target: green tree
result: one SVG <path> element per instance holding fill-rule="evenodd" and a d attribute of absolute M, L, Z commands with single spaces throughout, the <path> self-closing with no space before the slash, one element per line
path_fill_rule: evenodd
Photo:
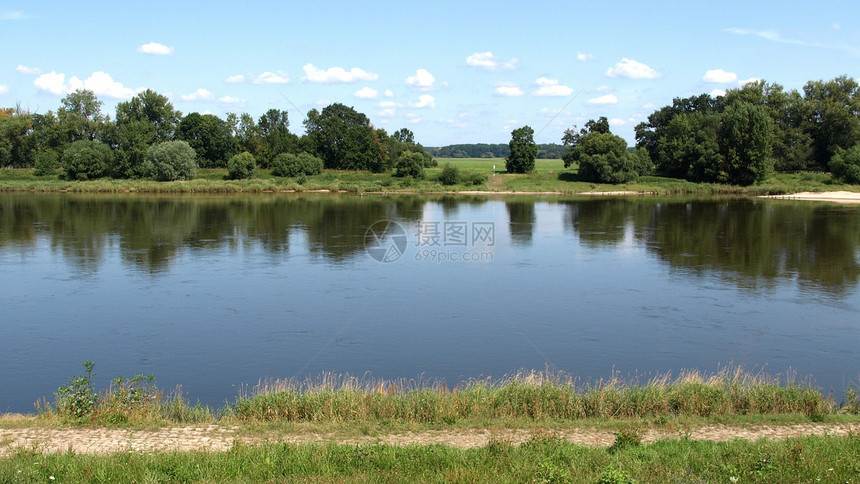
<path fill-rule="evenodd" d="M 689 170 L 685 164 L 678 165 L 674 159 L 661 157 L 660 148 L 669 132 L 669 125 L 675 117 L 680 115 L 698 113 L 703 116 L 718 114 L 723 110 L 724 98 L 713 98 L 708 94 L 701 95 L 674 99 L 672 105 L 665 106 L 648 116 L 648 120 L 635 126 L 636 146 L 646 149 L 658 172 L 665 175 L 679 177 L 686 177 Z"/>
<path fill-rule="evenodd" d="M 773 170 L 772 146 L 773 140 L 773 122 L 763 107 L 748 103 L 742 103 L 728 106 L 722 115 L 718 133 L 719 146 L 728 182 L 739 185 L 750 185 L 764 180 Z"/>
<path fill-rule="evenodd" d="M 88 140 L 79 140 L 68 145 L 63 152 L 62 157 L 62 163 L 66 179 L 71 180 L 90 180 L 102 177 L 107 175 L 112 161 L 112 152 L 108 146 L 100 142 Z"/>
<path fill-rule="evenodd" d="M 225 121 L 211 114 L 190 113 L 183 118 L 179 125 L 177 136 L 179 140 L 186 141 L 197 153 L 199 165 L 204 168 L 225 167 L 227 161 L 234 152 L 234 141 L 230 127 Z"/>
<path fill-rule="evenodd" d="M 326 107 L 320 112 L 314 109 L 309 112 L 304 123 L 310 143 L 316 154 L 322 158 L 326 168 L 356 170 L 369 170 L 375 172 L 383 172 L 389 165 L 389 157 L 377 131 L 371 126 L 368 117 L 338 102 Z"/>
<path fill-rule="evenodd" d="M 289 177 L 297 177 L 302 175 L 311 176 L 322 173 L 323 169 L 323 161 L 319 158 L 312 155 L 306 152 L 303 152 L 297 155 L 290 153 L 282 153 L 276 156 L 272 165 L 272 173 L 274 176 Z"/>
<path fill-rule="evenodd" d="M 63 143 L 71 143 L 79 140 L 100 141 L 107 118 L 101 111 L 103 104 L 91 90 L 79 89 L 66 95 L 61 101 L 61 107 L 57 110 L 58 121 Z"/>
<path fill-rule="evenodd" d="M 392 136 L 393 139 L 400 143 L 407 144 L 415 144 L 414 133 L 410 130 L 406 128 L 402 128 L 393 133 Z"/>
<path fill-rule="evenodd" d="M 506 170 L 510 173 L 526 173 L 534 170 L 536 156 L 537 158 L 538 148 L 534 140 L 534 130 L 528 126 L 513 130 L 511 134 L 512 139 L 509 143 L 510 153 L 506 160 Z"/>
<path fill-rule="evenodd" d="M 424 174 L 424 159 L 422 155 L 418 153 L 409 151 L 405 151 L 397 158 L 394 165 L 395 169 L 395 176 L 402 177 L 423 178 Z"/>
<path fill-rule="evenodd" d="M 228 173 L 228 177 L 234 180 L 251 178 L 255 173 L 257 168 L 256 161 L 253 155 L 247 151 L 235 155 L 231 157 L 227 164 Z"/>
<path fill-rule="evenodd" d="M 145 165 L 147 151 L 158 139 L 155 125 L 147 120 L 128 120 L 117 124 L 117 135 L 118 149 L 116 153 L 112 173 L 113 177 L 135 179 L 149 176 L 149 169 Z"/>
<path fill-rule="evenodd" d="M 262 166 L 268 167 L 274 158 L 282 153 L 290 153 L 295 152 L 298 148 L 298 137 L 289 132 L 289 125 L 288 112 L 275 109 L 270 109 L 260 117 L 257 125 L 262 149 L 260 157 Z"/>
<path fill-rule="evenodd" d="M 637 177 L 636 161 L 627 151 L 627 145 L 624 139 L 610 133 L 593 132 L 582 136 L 579 141 L 571 150 L 570 156 L 565 157 L 566 163 L 568 159 L 579 164 L 579 175 L 583 180 L 601 183 L 625 183 Z"/>
<path fill-rule="evenodd" d="M 17 109 L 12 113 L 0 117 L 0 167 L 28 167 L 33 165 L 32 140 L 29 136 L 33 128 L 33 116 L 29 113 Z"/>
<path fill-rule="evenodd" d="M 847 150 L 837 152 L 831 159 L 830 164 L 830 168 L 834 177 L 850 184 L 860 184 L 860 143 Z"/>
<path fill-rule="evenodd" d="M 146 153 L 145 166 L 149 175 L 158 181 L 191 180 L 197 175 L 196 153 L 186 141 L 166 141 L 150 146 Z"/>
<path fill-rule="evenodd" d="M 808 129 L 812 136 L 812 144 L 814 161 L 817 169 L 826 170 L 831 157 L 841 149 L 846 150 L 860 142 L 860 86 L 856 80 L 847 76 L 841 76 L 829 81 L 810 81 L 804 87 L 805 99 L 809 107 L 809 120 Z"/>
<path fill-rule="evenodd" d="M 38 153 L 35 157 L 34 168 L 35 166 L 34 175 L 37 176 L 47 176 L 56 175 L 56 172 L 60 165 L 59 162 L 59 156 L 56 151 L 48 149 Z"/>
<path fill-rule="evenodd" d="M 441 184 L 446 186 L 455 185 L 461 182 L 462 178 L 459 168 L 448 163 L 446 163 L 439 175 L 438 179 Z"/>
<path fill-rule="evenodd" d="M 700 182 L 725 182 L 725 174 L 721 172 L 719 148 L 717 137 L 720 116 L 714 113 L 691 112 L 675 115 L 661 131 L 661 139 L 656 148 L 657 160 L 656 169 L 663 175 Z"/>
<path fill-rule="evenodd" d="M 725 97 L 726 106 L 744 102 L 763 107 L 772 119 L 774 131 L 773 154 L 776 171 L 790 171 L 803 170 L 815 165 L 813 160 L 809 105 L 797 90 L 785 92 L 780 84 L 769 84 L 764 81 L 752 82 L 740 88 L 729 90 Z"/>
<path fill-rule="evenodd" d="M 176 130 L 182 116 L 180 112 L 175 110 L 167 97 L 147 88 L 129 101 L 117 103 L 116 114 L 116 123 L 118 127 L 134 122 L 146 122 L 152 125 L 154 129 L 154 134 L 157 141 L 165 141 L 173 139 Z"/>

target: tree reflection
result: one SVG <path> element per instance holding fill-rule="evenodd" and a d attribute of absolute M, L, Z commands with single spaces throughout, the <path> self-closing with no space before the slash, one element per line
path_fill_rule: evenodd
<path fill-rule="evenodd" d="M 512 243 L 517 244 L 528 245 L 532 244 L 534 228 L 536 223 L 535 206 L 536 201 L 506 200 L 505 205 L 508 213 L 509 223 L 509 227 Z"/>
<path fill-rule="evenodd" d="M 672 201 L 621 199 L 617 200 L 593 200 L 567 203 L 566 222 L 577 234 L 583 245 L 593 248 L 619 244 L 626 238 L 643 245 L 651 253 L 674 268 L 699 276 L 715 273 L 736 286 L 749 289 L 774 287 L 781 280 L 795 280 L 803 287 L 839 294 L 857 285 L 860 269 L 857 257 L 860 241 L 860 211 L 855 207 L 834 205 L 736 199 L 712 201 Z"/>

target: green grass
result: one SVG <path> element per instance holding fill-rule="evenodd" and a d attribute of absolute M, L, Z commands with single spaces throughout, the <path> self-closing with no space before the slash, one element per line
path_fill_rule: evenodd
<path fill-rule="evenodd" d="M 187 423 L 227 421 L 253 425 L 269 423 L 334 425 L 349 430 L 363 427 L 369 429 L 452 427 L 498 425 L 524 427 L 601 420 L 642 424 L 699 421 L 749 422 L 755 416 L 794 416 L 794 421 L 822 421 L 844 415 L 860 415 L 860 403 L 853 388 L 848 388 L 840 404 L 810 386 L 729 368 L 708 376 L 697 372 L 684 372 L 675 378 L 665 375 L 644 382 L 615 379 L 584 384 L 562 373 L 524 372 L 499 380 L 472 380 L 453 387 L 438 382 L 415 380 L 385 380 L 326 374 L 316 379 L 267 381 L 241 391 L 235 402 L 215 410 L 190 403 L 179 388 L 167 396 L 148 381 L 126 380 L 126 384 L 103 390 L 83 415 L 69 412 L 68 396 L 60 398 L 52 405 L 44 401 L 37 402 L 38 418 L 42 425 L 154 426 Z M 76 402 L 86 400 L 93 390 L 85 380 L 75 377 L 81 384 L 73 394 Z"/>
<path fill-rule="evenodd" d="M 270 444 L 255 446 L 238 445 L 223 453 L 191 452 L 124 453 L 99 456 L 68 454 L 46 454 L 26 449 L 0 460 L 0 482 L 303 482 L 328 483 L 429 482 L 554 483 L 701 482 L 732 483 L 857 482 L 860 478 L 860 435 L 847 437 L 809 437 L 767 442 L 734 441 L 721 443 L 684 440 L 668 440 L 646 445 L 637 444 L 635 439 L 615 450 L 577 446 L 552 437 L 538 437 L 518 446 L 498 440 L 485 447 L 463 450 L 438 445 L 397 447 L 388 445 Z"/>
<path fill-rule="evenodd" d="M 528 421 L 596 419 L 645 419 L 657 417 L 702 417 L 771 414 L 802 414 L 814 419 L 837 413 L 840 409 L 835 403 L 810 386 L 788 383 L 782 384 L 778 379 L 737 370 L 725 370 L 714 375 L 686 372 L 675 378 L 663 376 L 642 384 L 629 383 L 618 379 L 583 385 L 563 375 L 540 372 L 521 373 L 499 381 L 471 381 L 454 388 L 411 381 L 378 381 L 331 375 L 312 381 L 287 380 L 263 383 L 246 395 L 242 395 L 230 410 L 237 419 L 251 421 L 326 422 L 402 422 L 424 424 L 455 424 L 462 421 Z M 857 400 L 852 389 L 846 402 Z"/>
<path fill-rule="evenodd" d="M 775 174 L 761 184 L 749 187 L 694 183 L 683 180 L 652 176 L 642 177 L 631 183 L 616 185 L 597 184 L 579 181 L 576 176 L 576 167 L 565 169 L 561 160 L 536 160 L 535 172 L 527 174 L 509 174 L 504 171 L 505 159 L 464 158 L 460 159 L 438 159 L 439 166 L 426 169 L 426 177 L 417 180 L 397 178 L 390 173 L 377 174 L 359 171 L 326 170 L 321 174 L 301 180 L 271 176 L 270 170 L 261 170 L 250 180 L 227 180 L 227 169 L 201 169 L 196 179 L 188 181 L 160 182 L 149 180 L 122 180 L 104 179 L 82 182 L 61 180 L 56 176 L 35 177 L 32 169 L 0 169 L 0 191 L 67 192 L 126 192 L 171 193 L 309 191 L 384 192 L 421 193 L 460 191 L 520 192 L 545 192 L 571 194 L 594 191 L 629 191 L 658 194 L 759 195 L 793 193 L 803 191 L 830 191 L 837 190 L 860 191 L 860 187 L 836 183 L 828 173 Z M 463 175 L 480 174 L 487 177 L 487 181 L 479 185 L 462 184 L 451 186 L 443 186 L 436 180 L 443 166 L 448 163 L 460 169 Z"/>

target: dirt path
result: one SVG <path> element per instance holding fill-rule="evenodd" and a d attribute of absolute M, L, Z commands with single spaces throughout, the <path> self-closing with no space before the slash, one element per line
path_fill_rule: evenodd
<path fill-rule="evenodd" d="M 9 455 L 20 448 L 50 453 L 72 451 L 76 453 L 99 454 L 120 452 L 189 451 L 193 450 L 226 451 L 237 443 L 252 445 L 266 442 L 317 443 L 331 442 L 352 445 L 381 443 L 392 445 L 419 445 L 442 444 L 460 448 L 470 448 L 488 445 L 491 441 L 501 441 L 519 444 L 540 436 L 554 436 L 577 444 L 593 446 L 610 446 L 614 441 L 614 434 L 608 431 L 584 429 L 566 430 L 501 430 L 477 429 L 406 432 L 370 437 L 343 438 L 334 434 L 312 433 L 286 434 L 270 433 L 249 435 L 237 427 L 209 425 L 205 426 L 174 427 L 151 430 L 96 429 L 81 428 L 63 429 L 28 428 L 0 429 L 0 456 Z M 725 441 L 739 438 L 748 440 L 775 439 L 813 435 L 832 435 L 841 436 L 860 432 L 860 423 L 848 424 L 802 424 L 787 426 L 771 426 L 735 427 L 712 425 L 671 432 L 666 430 L 649 430 L 643 434 L 643 442 L 652 442 L 659 439 L 686 438 L 697 440 Z"/>

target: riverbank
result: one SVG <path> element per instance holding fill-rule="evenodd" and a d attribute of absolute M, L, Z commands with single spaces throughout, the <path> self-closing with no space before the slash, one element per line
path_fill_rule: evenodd
<path fill-rule="evenodd" d="M 38 416 L 8 415 L 0 418 L 0 482 L 76 482 L 98 480 L 110 482 L 200 482 L 230 480 L 313 482 L 637 482 L 667 482 L 677 478 L 738 482 L 789 482 L 807 476 L 848 480 L 860 477 L 860 405 L 854 388 L 848 388 L 840 404 L 807 385 L 728 368 L 711 375 L 694 372 L 659 376 L 642 383 L 615 379 L 584 385 L 560 373 L 522 372 L 500 381 L 479 380 L 451 388 L 438 383 L 409 380 L 388 381 L 328 374 L 314 380 L 268 381 L 240 392 L 237 402 L 217 411 L 187 404 L 179 390 L 166 398 L 149 377 L 119 380 L 89 405 L 93 389 L 88 376 L 72 378 L 54 405 L 37 402 Z"/>
<path fill-rule="evenodd" d="M 627 428 L 613 432 L 597 428 L 481 428 L 453 430 L 406 431 L 386 434 L 346 435 L 308 430 L 301 432 L 208 425 L 138 430 L 86 428 L 56 429 L 0 429 L 0 482 L 336 482 L 569 482 L 573 483 L 706 482 L 854 482 L 860 475 L 860 422 L 754 426 L 728 426 L 720 424 L 643 429 Z"/>
<path fill-rule="evenodd" d="M 844 191 L 834 191 L 830 192 L 804 192 L 781 195 L 770 195 L 763 198 L 795 200 L 820 201 L 826 201 L 850 204 L 856 204 L 860 203 L 860 193 Z"/>
<path fill-rule="evenodd" d="M 440 165 L 450 164 L 457 167 L 463 175 L 463 184 L 443 185 L 437 180 L 442 167 L 427 168 L 425 178 L 417 179 L 396 177 L 389 173 L 379 173 L 326 170 L 322 174 L 299 179 L 276 177 L 268 170 L 259 170 L 255 177 L 245 180 L 229 180 L 225 169 L 202 169 L 193 181 L 158 182 L 151 180 L 126 180 L 104 179 L 88 181 L 61 181 L 58 176 L 35 176 L 32 169 L 0 169 L 0 191 L 22 192 L 152 193 L 240 193 L 295 192 L 416 194 L 514 195 L 518 194 L 545 195 L 699 195 L 769 196 L 804 192 L 817 193 L 838 191 L 860 193 L 860 187 L 836 183 L 830 174 L 818 173 L 775 174 L 759 185 L 747 187 L 694 183 L 684 180 L 652 176 L 641 177 L 634 182 L 617 185 L 602 185 L 578 180 L 574 170 L 565 170 L 562 160 L 538 160 L 535 171 L 528 174 L 509 174 L 496 168 L 504 165 L 503 160 L 483 159 L 442 159 Z"/>

